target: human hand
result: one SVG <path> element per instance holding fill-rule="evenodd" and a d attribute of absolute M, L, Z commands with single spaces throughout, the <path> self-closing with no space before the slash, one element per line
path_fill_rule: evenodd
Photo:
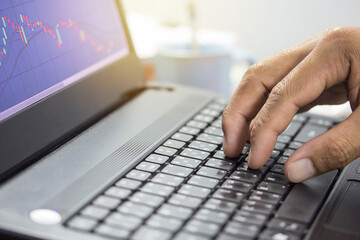
<path fill-rule="evenodd" d="M 251 147 L 248 160 L 248 167 L 255 169 L 260 168 L 270 156 L 279 134 L 285 130 L 296 113 L 305 111 L 318 104 L 340 104 L 349 100 L 353 112 L 346 120 L 324 133 L 306 143 L 292 154 L 287 161 L 284 168 L 285 175 L 291 182 L 301 182 L 307 179 L 334 169 L 342 168 L 360 155 L 360 111 L 357 107 L 360 102 L 360 28 L 350 27 L 341 27 L 327 30 L 312 38 L 294 47 L 279 53 L 253 66 L 247 71 L 224 112 L 222 125 L 224 133 L 224 152 L 229 157 L 235 157 L 239 155 L 246 141 L 250 139 Z"/>

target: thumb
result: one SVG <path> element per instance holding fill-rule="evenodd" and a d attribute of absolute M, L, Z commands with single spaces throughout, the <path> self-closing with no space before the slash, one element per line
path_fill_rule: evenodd
<path fill-rule="evenodd" d="M 285 165 L 284 170 L 286 177 L 292 182 L 297 183 L 332 170 L 344 167 L 356 158 L 360 156 L 360 111 L 358 107 L 346 120 L 324 133 L 306 143 L 292 154 Z"/>

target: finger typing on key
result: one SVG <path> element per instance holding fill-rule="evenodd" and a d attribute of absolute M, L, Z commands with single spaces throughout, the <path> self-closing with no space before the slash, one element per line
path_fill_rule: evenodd
<path fill-rule="evenodd" d="M 275 55 L 254 65 L 247 71 L 224 112 L 222 124 L 224 135 L 223 149 L 227 157 L 234 157 L 240 154 L 245 143 L 249 140 L 251 145 L 248 163 L 249 168 L 257 169 L 263 166 L 272 153 L 278 137 L 287 127 L 296 113 L 307 111 L 315 105 L 328 104 L 338 104 L 349 101 L 353 112 L 347 119 L 331 129 L 308 141 L 291 154 L 285 165 L 284 170 L 286 177 L 293 182 L 300 182 L 323 173 L 346 166 L 351 161 L 360 156 L 360 111 L 357 107 L 360 100 L 359 92 L 360 88 L 360 28 L 350 27 L 342 27 L 327 30 L 308 40 L 296 46 Z"/>

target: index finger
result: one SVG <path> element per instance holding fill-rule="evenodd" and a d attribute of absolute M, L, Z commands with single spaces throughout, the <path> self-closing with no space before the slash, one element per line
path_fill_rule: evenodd
<path fill-rule="evenodd" d="M 224 140 L 223 145 L 225 154 L 229 157 L 235 157 L 239 155 L 248 138 L 250 121 L 254 118 L 265 102 L 269 93 L 274 86 L 281 80 L 300 62 L 312 51 L 320 36 L 320 34 L 294 47 L 279 53 L 251 67 L 247 72 L 232 97 L 229 104 L 225 110 L 223 115 L 222 126 L 224 134 Z"/>

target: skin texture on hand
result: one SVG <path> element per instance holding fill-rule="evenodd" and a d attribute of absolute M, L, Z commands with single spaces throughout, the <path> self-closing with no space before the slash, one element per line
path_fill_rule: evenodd
<path fill-rule="evenodd" d="M 270 156 L 278 137 L 287 127 L 296 113 L 306 111 L 316 105 L 327 104 L 340 104 L 349 100 L 353 113 L 344 121 L 326 132 L 304 144 L 291 155 L 284 166 L 285 176 L 292 182 L 301 182 L 307 179 L 334 169 L 342 168 L 360 155 L 360 111 L 358 107 L 360 100 L 360 28 L 350 27 L 341 27 L 327 30 L 296 46 L 281 52 L 254 65 L 247 71 L 224 112 L 222 125 L 224 133 L 224 152 L 229 157 L 235 157 L 239 155 L 246 141 L 250 140 L 251 146 L 248 162 L 249 167 L 255 169 L 260 168 Z"/>

